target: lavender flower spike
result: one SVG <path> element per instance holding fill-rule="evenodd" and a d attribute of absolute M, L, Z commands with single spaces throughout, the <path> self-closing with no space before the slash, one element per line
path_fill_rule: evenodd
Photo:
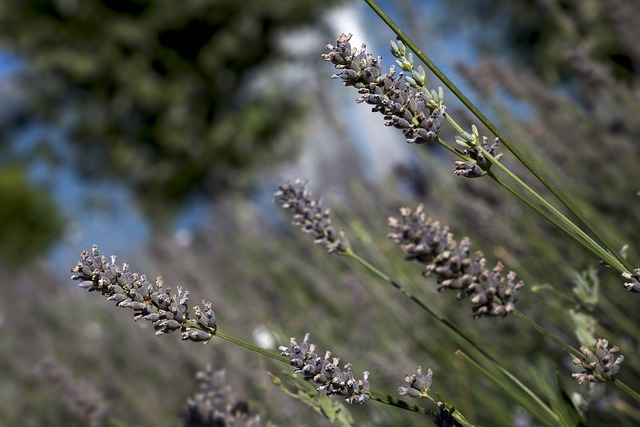
<path fill-rule="evenodd" d="M 473 315 L 476 319 L 484 315 L 504 317 L 514 310 L 519 296 L 519 289 L 525 285 L 523 281 L 515 282 L 516 274 L 512 271 L 503 276 L 504 267 L 500 261 L 491 271 L 485 267 L 486 261 L 482 252 L 478 251 L 471 255 L 469 238 L 465 237 L 457 244 L 447 226 L 441 226 L 439 222 L 427 218 L 422 205 L 419 205 L 415 211 L 405 207 L 400 209 L 400 218 L 389 217 L 388 222 L 393 231 L 388 236 L 399 245 L 406 255 L 404 259 L 418 261 L 426 266 L 423 276 L 435 275 L 439 286 L 437 291 L 456 290 L 458 299 L 469 298 L 473 305 Z"/>
<path fill-rule="evenodd" d="M 82 254 L 82 258 L 72 270 L 72 279 L 80 281 L 79 286 L 91 292 L 99 292 L 108 299 L 116 302 L 116 306 L 129 308 L 134 311 L 134 320 L 144 319 L 152 323 L 156 332 L 156 336 L 180 330 L 183 340 L 200 341 L 208 342 L 216 333 L 216 319 L 210 302 L 203 300 L 203 308 L 194 307 L 195 321 L 190 318 L 188 299 L 189 292 L 180 286 L 177 286 L 177 293 L 172 294 L 170 288 L 165 288 L 161 277 L 156 278 L 155 285 L 150 283 L 145 275 L 131 272 L 127 264 L 117 265 L 115 256 L 111 256 L 111 262 L 107 262 L 106 258 L 100 255 L 98 248 L 95 244 L 89 254 L 86 250 Z"/>
<path fill-rule="evenodd" d="M 388 73 L 384 73 L 381 66 L 382 58 L 365 52 L 367 47 L 363 45 L 361 49 L 352 48 L 350 42 L 352 34 L 341 34 L 336 41 L 336 46 L 327 45 L 328 53 L 322 55 L 325 60 L 331 62 L 339 72 L 331 77 L 341 79 L 344 85 L 355 87 L 360 95 L 356 102 L 372 105 L 372 112 L 379 112 L 384 115 L 385 125 L 401 129 L 408 143 L 423 144 L 437 140 L 440 128 L 445 118 L 446 107 L 439 96 L 434 96 L 420 88 L 413 87 L 410 82 L 415 83 L 415 80 L 408 82 L 402 73 L 396 76 L 395 67 L 391 67 Z"/>
<path fill-rule="evenodd" d="M 310 192 L 306 187 L 306 180 L 296 179 L 278 187 L 278 191 L 274 193 L 274 202 L 292 213 L 292 224 L 300 227 L 304 233 L 313 235 L 315 243 L 324 245 L 329 253 L 336 252 L 341 253 L 345 253 L 349 251 L 349 244 L 343 232 L 336 233 L 331 223 L 330 209 L 322 209 L 322 200 L 315 200 Z"/>

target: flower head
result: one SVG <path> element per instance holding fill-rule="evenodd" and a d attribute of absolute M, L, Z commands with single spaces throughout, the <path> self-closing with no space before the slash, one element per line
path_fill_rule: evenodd
<path fill-rule="evenodd" d="M 426 266 L 423 276 L 435 275 L 439 286 L 437 291 L 456 290 L 458 299 L 469 298 L 473 305 L 474 319 L 484 315 L 504 317 L 515 308 L 515 303 L 519 297 L 519 289 L 525 285 L 523 281 L 515 282 L 516 275 L 513 271 L 503 276 L 503 265 L 499 261 L 491 271 L 485 267 L 486 260 L 480 250 L 471 255 L 469 238 L 464 237 L 458 244 L 447 226 L 441 226 L 439 222 L 427 218 L 421 204 L 415 211 L 405 207 L 400 209 L 400 218 L 390 217 L 388 222 L 393 231 L 389 236 L 406 254 L 405 259 L 418 261 Z"/>
<path fill-rule="evenodd" d="M 195 321 L 190 318 L 188 299 L 189 292 L 181 286 L 176 286 L 176 293 L 172 293 L 170 288 L 164 287 L 162 278 L 158 277 L 153 285 L 146 276 L 130 271 L 128 264 L 117 265 L 115 255 L 109 263 L 105 257 L 100 255 L 97 245 L 93 245 L 91 253 L 86 251 L 82 252 L 82 258 L 72 270 L 72 279 L 80 281 L 79 286 L 91 292 L 99 292 L 109 300 L 115 301 L 117 306 L 129 308 L 134 311 L 134 320 L 144 319 L 152 323 L 157 335 L 173 332 L 177 330 L 181 331 L 183 340 L 200 341 L 208 341 L 216 332 L 216 319 L 209 301 L 203 301 L 203 308 L 194 307 Z"/>
<path fill-rule="evenodd" d="M 349 244 L 342 231 L 337 233 L 331 223 L 330 209 L 322 209 L 322 200 L 317 200 L 312 197 L 312 193 L 306 188 L 307 181 L 296 179 L 278 187 L 278 191 L 274 193 L 274 202 L 283 208 L 288 210 L 293 214 L 292 224 L 300 227 L 305 233 L 313 235 L 315 243 L 324 245 L 329 253 L 336 252 L 341 253 L 348 252 L 349 248 Z"/>
<path fill-rule="evenodd" d="M 584 369 L 581 372 L 572 374 L 572 377 L 576 379 L 581 386 L 586 382 L 604 381 L 612 379 L 619 370 L 621 364 L 624 360 L 624 356 L 619 356 L 614 359 L 614 353 L 620 351 L 618 347 L 614 346 L 609 349 L 607 348 L 609 343 L 606 339 L 598 339 L 595 347 L 593 350 L 585 346 L 580 347 L 580 351 L 584 354 L 586 361 L 581 360 L 577 358 L 573 360 L 573 365 L 579 365 Z"/>
<path fill-rule="evenodd" d="M 398 388 L 398 393 L 402 396 L 408 395 L 408 396 L 416 398 L 426 398 L 432 383 L 432 377 L 433 373 L 431 369 L 428 369 L 426 374 L 422 374 L 422 367 L 418 365 L 416 374 L 409 375 L 405 376 L 405 382 L 409 384 L 409 387 L 402 386 Z"/>
<path fill-rule="evenodd" d="M 436 140 L 447 109 L 443 102 L 441 94 L 429 92 L 422 87 L 415 85 L 415 79 L 410 80 L 401 73 L 396 76 L 395 67 L 391 67 L 388 73 L 382 72 L 381 57 L 376 57 L 366 52 L 365 44 L 360 50 L 351 47 L 350 41 L 352 34 L 341 34 L 338 38 L 335 45 L 326 45 L 329 52 L 322 57 L 333 64 L 340 72 L 331 77 L 341 79 L 344 85 L 355 87 L 360 95 L 356 102 L 372 105 L 372 111 L 383 113 L 386 125 L 401 129 L 406 138 L 408 143 L 422 144 Z"/>
<path fill-rule="evenodd" d="M 345 364 L 341 369 L 339 365 L 340 359 L 331 357 L 331 352 L 327 351 L 323 358 L 315 353 L 316 346 L 308 342 L 310 335 L 306 333 L 302 344 L 298 344 L 295 338 L 290 338 L 290 347 L 280 346 L 281 354 L 289 358 L 291 365 L 297 368 L 294 372 L 302 375 L 304 379 L 319 384 L 318 391 L 323 391 L 329 396 L 336 395 L 347 396 L 345 400 L 350 403 L 363 403 L 370 398 L 368 394 L 370 387 L 368 379 L 369 373 L 365 371 L 361 380 L 356 380 L 353 375 L 351 363 Z"/>

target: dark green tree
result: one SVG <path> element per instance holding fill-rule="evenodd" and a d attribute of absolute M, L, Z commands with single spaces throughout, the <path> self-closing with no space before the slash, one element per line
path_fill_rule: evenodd
<path fill-rule="evenodd" d="M 230 190 L 250 187 L 254 168 L 262 168 L 291 153 L 291 147 L 284 146 L 283 134 L 302 112 L 299 91 L 286 93 L 260 79 L 268 66 L 278 65 L 284 54 L 277 46 L 277 39 L 284 31 L 314 23 L 321 11 L 337 1 L 280 1 L 276 4 L 260 0 L 236 1 L 205 0 L 176 2 L 172 0 L 35 0 L 3 2 L 0 8 L 0 47 L 16 55 L 26 64 L 19 78 L 21 88 L 29 92 L 24 113 L 4 130 L 40 119 L 63 127 L 72 145 L 72 152 L 59 155 L 56 160 L 78 172 L 83 179 L 116 179 L 129 184 L 152 220 L 160 220 L 196 191 L 211 199 Z"/>
<path fill-rule="evenodd" d="M 6 165 L 0 172 L 0 236 L 0 260 L 10 268 L 15 269 L 32 261 L 31 257 L 48 249 L 64 232 L 64 222 L 53 200 L 46 191 L 30 182 L 23 168 L 17 165 Z"/>

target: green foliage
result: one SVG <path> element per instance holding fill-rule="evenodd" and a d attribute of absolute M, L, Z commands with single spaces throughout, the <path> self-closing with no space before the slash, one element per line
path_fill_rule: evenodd
<path fill-rule="evenodd" d="M 59 211 L 55 202 L 48 191 L 30 182 L 24 169 L 16 165 L 6 166 L 0 170 L 0 237 L 0 262 L 11 268 L 20 268 L 31 262 L 32 258 L 46 251 L 64 234 L 64 220 Z"/>
<path fill-rule="evenodd" d="M 442 3 L 456 16 L 470 25 L 481 26 L 487 31 L 477 31 L 476 42 L 484 52 L 495 52 L 498 46 L 503 54 L 512 55 L 513 62 L 521 64 L 538 75 L 542 80 L 556 84 L 561 82 L 573 84 L 580 76 L 575 73 L 576 53 L 584 49 L 588 50 L 591 59 L 608 67 L 614 76 L 624 81 L 632 82 L 637 80 L 639 63 L 638 52 L 634 42 L 632 29 L 640 16 L 640 6 L 638 2 L 622 0 L 563 0 L 543 1 L 529 0 L 514 2 L 507 0 L 482 0 L 473 2 L 454 0 Z"/>
<path fill-rule="evenodd" d="M 296 154 L 291 145 L 284 146 L 283 134 L 302 114 L 301 91 L 284 93 L 263 78 L 269 67 L 276 67 L 284 55 L 276 44 L 282 32 L 315 22 L 320 11 L 338 1 L 279 1 L 277 6 L 261 0 L 237 1 L 186 1 L 160 0 L 46 1 L 5 2 L 0 6 L 0 45 L 26 62 L 26 71 L 20 76 L 21 88 L 29 93 L 28 116 L 65 126 L 73 147 L 73 154 L 62 159 L 83 177 L 119 179 L 131 186 L 153 221 L 161 221 L 194 192 L 213 198 L 230 190 L 251 187 L 255 169 L 266 167 L 276 160 Z"/>

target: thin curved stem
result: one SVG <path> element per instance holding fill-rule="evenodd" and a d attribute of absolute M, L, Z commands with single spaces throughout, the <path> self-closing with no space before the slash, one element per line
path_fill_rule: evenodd
<path fill-rule="evenodd" d="M 615 385 L 626 393 L 633 398 L 638 402 L 640 402 L 640 394 L 638 393 L 634 390 L 618 379 L 614 379 L 613 381 L 614 385 Z"/>
<path fill-rule="evenodd" d="M 573 356 L 581 360 L 585 361 L 585 355 L 578 350 L 566 344 L 556 336 L 546 329 L 532 320 L 522 313 L 515 309 L 512 314 L 529 325 L 544 336 L 552 341 Z M 640 394 L 628 386 L 618 379 L 614 379 L 612 382 L 631 397 L 640 403 Z M 606 378 L 601 380 L 606 381 Z"/>
<path fill-rule="evenodd" d="M 512 313 L 514 316 L 523 321 L 547 338 L 552 341 L 573 356 L 580 359 L 584 359 L 584 355 L 580 351 L 565 343 L 556 336 L 546 329 L 529 318 L 518 310 L 514 310 Z"/>
<path fill-rule="evenodd" d="M 462 358 L 469 365 L 483 376 L 491 381 L 499 390 L 508 395 L 531 414 L 545 426 L 554 426 L 557 425 L 551 422 L 541 413 L 527 401 L 520 396 L 516 396 L 502 384 L 502 382 L 491 373 L 485 369 L 476 362 L 468 355 L 459 349 L 456 353 L 457 356 Z M 533 392 L 525 388 L 524 390 L 527 394 L 530 397 L 536 401 L 539 399 Z M 551 416 L 554 421 L 558 422 L 557 416 L 549 409 L 546 413 Z M 507 375 L 511 380 L 515 379 L 508 375 Z M 548 408 L 545 404 L 543 407 Z"/>
<path fill-rule="evenodd" d="M 290 365 L 290 359 L 277 353 L 263 348 L 225 333 L 217 329 L 215 336 L 222 339 L 233 343 L 242 347 L 250 350 L 277 361 Z"/>

